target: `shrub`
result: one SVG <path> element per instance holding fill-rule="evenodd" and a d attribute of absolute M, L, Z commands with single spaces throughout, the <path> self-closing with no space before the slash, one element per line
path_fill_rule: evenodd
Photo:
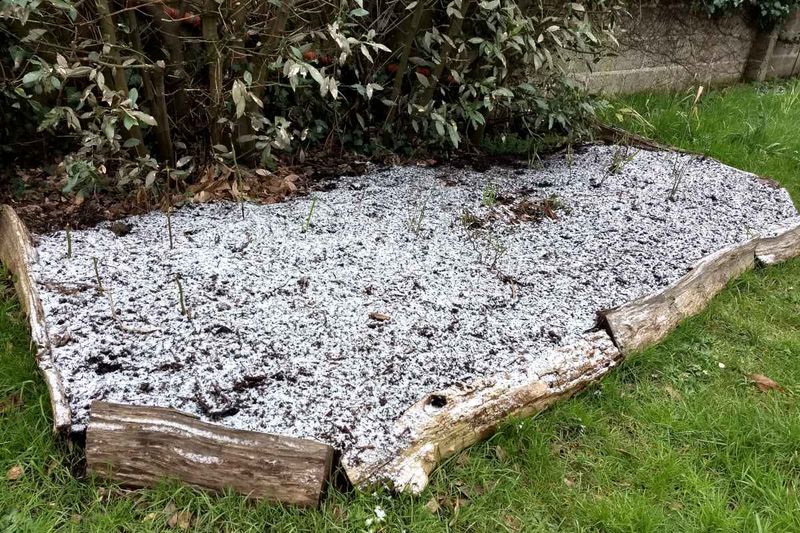
<path fill-rule="evenodd" d="M 757 24 L 760 29 L 769 30 L 781 23 L 800 6 L 800 0 L 701 0 L 703 6 L 709 14 L 715 15 L 740 9 L 746 9 L 752 14 Z"/>
<path fill-rule="evenodd" d="M 277 152 L 295 152 L 301 159 L 314 147 L 358 149 L 366 153 L 459 147 L 468 139 L 479 141 L 485 130 L 528 133 L 575 130 L 593 109 L 563 74 L 567 61 L 598 59 L 614 45 L 614 23 L 622 8 L 621 0 L 533 3 L 526 0 L 379 0 L 374 2 L 301 0 L 183 0 L 178 4 L 137 0 L 92 0 L 73 4 L 70 0 L 0 0 L 0 29 L 7 38 L 2 48 L 3 102 L 14 99 L 13 108 L 1 111 L 34 118 L 41 132 L 75 138 L 79 150 L 70 161 L 70 182 L 77 191 L 104 181 L 104 175 L 114 173 L 117 184 L 153 185 L 164 166 L 177 181 L 199 166 L 216 160 L 234 166 L 247 162 L 270 166 Z"/>

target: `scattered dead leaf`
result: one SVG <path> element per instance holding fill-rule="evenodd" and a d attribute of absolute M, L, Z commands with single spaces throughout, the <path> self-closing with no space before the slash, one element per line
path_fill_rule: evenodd
<path fill-rule="evenodd" d="M 674 511 L 682 510 L 683 509 L 683 505 L 681 503 L 677 502 L 672 502 L 671 504 L 670 502 L 669 508 Z"/>
<path fill-rule="evenodd" d="M 575 484 L 575 481 L 572 479 L 568 477 L 565 477 L 563 481 L 568 488 L 574 488 Z"/>
<path fill-rule="evenodd" d="M 24 472 L 23 468 L 19 465 L 15 465 L 9 469 L 6 473 L 6 480 L 13 481 L 17 480 L 23 476 Z"/>
<path fill-rule="evenodd" d="M 82 522 L 82 515 L 78 514 L 72 514 L 70 519 L 71 523 L 76 524 L 78 524 Z"/>
<path fill-rule="evenodd" d="M 132 231 L 132 227 L 130 225 L 120 221 L 118 221 L 111 224 L 110 229 L 115 235 L 119 237 L 123 237 L 127 235 Z"/>
<path fill-rule="evenodd" d="M 506 515 L 502 518 L 507 527 L 513 531 L 521 531 L 523 525 L 520 519 L 512 515 Z"/>
<path fill-rule="evenodd" d="M 348 516 L 347 511 L 343 506 L 339 505 L 334 505 L 330 510 L 331 515 L 333 519 L 337 522 L 342 523 L 346 521 Z"/>
<path fill-rule="evenodd" d="M 761 374 L 751 374 L 747 376 L 754 384 L 760 392 L 767 392 L 771 390 L 776 390 L 780 392 L 785 392 L 785 388 L 780 385 L 768 377 Z"/>
<path fill-rule="evenodd" d="M 369 314 L 369 318 L 376 321 L 386 321 L 391 320 L 389 316 L 383 313 L 377 312 L 372 312 Z"/>
<path fill-rule="evenodd" d="M 175 513 L 168 519 L 167 524 L 170 528 L 175 528 L 183 530 L 187 530 L 191 526 L 192 516 L 191 512 L 187 511 L 180 511 Z"/>
<path fill-rule="evenodd" d="M 152 522 L 156 520 L 158 516 L 158 513 L 154 512 L 149 512 L 142 520 L 143 523 L 147 523 Z"/>
<path fill-rule="evenodd" d="M 508 453 L 500 446 L 496 446 L 494 450 L 497 457 L 499 461 L 504 462 L 508 457 Z"/>
<path fill-rule="evenodd" d="M 23 404 L 22 393 L 16 392 L 11 394 L 0 400 L 0 414 L 4 414 L 13 410 L 17 408 Z"/>
<path fill-rule="evenodd" d="M 440 509 L 440 505 L 438 500 L 436 497 L 432 497 L 425 505 L 426 509 L 433 514 L 436 514 Z"/>
<path fill-rule="evenodd" d="M 677 401 L 682 399 L 682 395 L 675 389 L 670 385 L 665 385 L 664 389 L 668 396 L 673 400 Z"/>

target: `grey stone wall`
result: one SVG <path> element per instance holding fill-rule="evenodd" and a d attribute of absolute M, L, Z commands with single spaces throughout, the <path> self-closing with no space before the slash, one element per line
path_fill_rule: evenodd
<path fill-rule="evenodd" d="M 678 90 L 699 84 L 708 86 L 729 84 L 745 79 L 752 79 L 789 76 L 800 71 L 800 63 L 797 59 L 800 49 L 800 16 L 796 16 L 781 29 L 772 34 L 761 34 L 741 15 L 729 15 L 712 18 L 688 9 L 688 2 L 651 1 L 631 2 L 628 9 L 630 16 L 623 19 L 618 37 L 620 42 L 619 54 L 591 66 L 577 57 L 568 67 L 576 80 L 593 92 L 630 93 L 645 90 Z"/>

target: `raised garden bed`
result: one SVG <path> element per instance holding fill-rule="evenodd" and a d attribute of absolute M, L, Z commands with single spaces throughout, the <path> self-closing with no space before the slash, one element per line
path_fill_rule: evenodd
<path fill-rule="evenodd" d="M 3 258 L 19 276 L 19 289 L 34 326 L 33 336 L 53 397 L 56 427 L 81 432 L 94 420 L 93 401 L 173 408 L 227 428 L 319 441 L 340 451 L 345 472 L 357 486 L 386 480 L 399 489 L 421 491 L 437 462 L 488 434 L 507 416 L 530 414 L 602 377 L 626 354 L 658 341 L 687 316 L 697 312 L 731 279 L 760 261 L 771 264 L 800 254 L 800 219 L 786 191 L 766 180 L 693 155 L 593 146 L 545 161 L 542 169 L 500 168 L 481 173 L 449 168 L 398 167 L 337 181 L 335 189 L 276 205 L 208 204 L 139 216 L 92 229 L 35 236 L 32 249 L 11 210 L 3 212 Z M 314 463 L 325 470 L 328 451 L 314 448 Z M 208 450 L 181 457 L 215 464 Z"/>

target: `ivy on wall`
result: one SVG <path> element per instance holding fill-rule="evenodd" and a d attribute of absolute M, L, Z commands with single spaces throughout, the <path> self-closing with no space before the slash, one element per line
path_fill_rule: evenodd
<path fill-rule="evenodd" d="M 740 9 L 745 9 L 753 16 L 756 23 L 760 29 L 767 30 L 772 29 L 783 22 L 796 10 L 800 7 L 800 0 L 699 0 L 705 10 L 711 15 L 717 15 Z"/>

